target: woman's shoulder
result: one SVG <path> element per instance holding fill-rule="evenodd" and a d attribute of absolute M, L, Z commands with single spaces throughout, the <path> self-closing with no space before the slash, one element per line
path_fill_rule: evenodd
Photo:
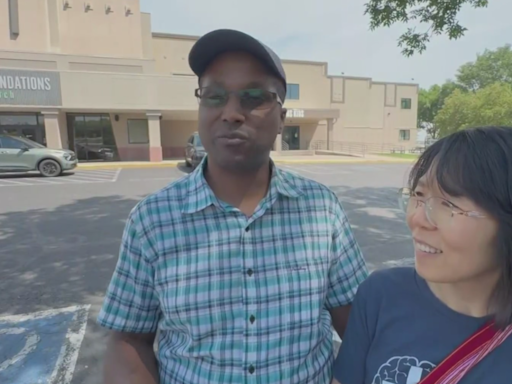
<path fill-rule="evenodd" d="M 410 267 L 394 267 L 392 268 L 382 269 L 372 272 L 369 276 L 360 286 L 358 290 L 358 296 L 369 296 L 374 299 L 377 298 L 382 298 L 390 295 L 394 297 L 399 296 L 404 292 L 410 292 L 413 287 L 417 287 L 416 280 L 416 272 L 414 268 Z"/>

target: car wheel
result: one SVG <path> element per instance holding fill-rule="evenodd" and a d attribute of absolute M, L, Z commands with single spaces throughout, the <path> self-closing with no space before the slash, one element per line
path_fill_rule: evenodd
<path fill-rule="evenodd" d="M 55 177 L 59 176 L 62 172 L 61 166 L 60 165 L 57 161 L 49 159 L 48 159 L 41 161 L 38 167 L 39 171 L 43 177 Z"/>

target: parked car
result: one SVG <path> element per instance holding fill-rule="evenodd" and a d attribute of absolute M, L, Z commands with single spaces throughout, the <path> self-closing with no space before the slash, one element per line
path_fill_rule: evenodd
<path fill-rule="evenodd" d="M 74 152 L 66 149 L 54 149 L 48 148 L 38 143 L 23 137 L 17 137 L 0 134 L 0 172 L 25 172 L 36 171 L 40 172 L 42 176 L 49 177 L 55 177 L 61 175 L 63 171 L 67 171 L 76 168 L 77 164 L 77 158 Z"/>
<path fill-rule="evenodd" d="M 205 149 L 197 132 L 191 135 L 187 143 L 185 151 L 185 162 L 188 167 L 196 168 L 202 160 L 205 157 L 206 153 Z"/>

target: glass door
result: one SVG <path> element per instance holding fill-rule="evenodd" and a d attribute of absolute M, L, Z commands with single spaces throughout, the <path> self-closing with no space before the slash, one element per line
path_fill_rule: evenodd
<path fill-rule="evenodd" d="M 285 126 L 282 135 L 283 148 L 285 148 L 288 150 L 300 150 L 300 126 Z"/>
<path fill-rule="evenodd" d="M 110 120 L 108 115 L 70 115 L 68 117 L 68 134 L 70 146 L 75 152 L 79 161 L 117 161 L 117 148 Z"/>

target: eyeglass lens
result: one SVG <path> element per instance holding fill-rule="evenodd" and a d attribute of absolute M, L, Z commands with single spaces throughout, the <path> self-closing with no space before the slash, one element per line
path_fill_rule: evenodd
<path fill-rule="evenodd" d="M 238 99 L 241 107 L 245 110 L 253 110 L 268 109 L 272 107 L 276 99 L 273 93 L 269 91 L 261 89 L 247 89 L 234 92 L 229 92 L 220 88 L 214 88 L 206 87 L 199 90 L 198 95 L 201 105 L 208 107 L 221 107 L 226 105 L 229 99 L 230 94 L 234 93 Z"/>
<path fill-rule="evenodd" d="M 453 215 L 453 210 L 445 200 L 441 198 L 433 197 L 423 200 L 411 194 L 409 190 L 403 189 L 399 195 L 399 206 L 405 213 L 414 211 L 422 205 L 424 205 L 425 213 L 427 219 L 429 223 L 437 227 L 447 225 L 449 224 Z"/>

